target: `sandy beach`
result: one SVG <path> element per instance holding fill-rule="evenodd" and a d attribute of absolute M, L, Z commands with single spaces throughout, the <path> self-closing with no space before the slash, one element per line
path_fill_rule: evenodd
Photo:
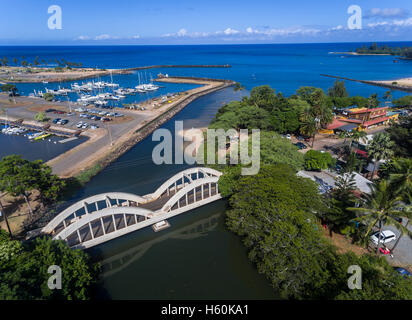
<path fill-rule="evenodd" d="M 405 78 L 394 80 L 380 81 L 376 81 L 374 82 L 381 83 L 387 85 L 393 85 L 395 81 L 397 85 L 400 86 L 405 87 L 412 88 L 412 77 L 410 78 Z"/>

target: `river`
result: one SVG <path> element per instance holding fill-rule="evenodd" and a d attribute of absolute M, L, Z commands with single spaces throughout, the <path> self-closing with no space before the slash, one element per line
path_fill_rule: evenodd
<path fill-rule="evenodd" d="M 226 201 L 222 200 L 181 215 L 170 220 L 171 227 L 156 234 L 150 227 L 111 241 L 88 250 L 96 259 L 104 263 L 97 298 L 114 299 L 275 299 L 277 295 L 263 276 L 259 275 L 248 259 L 246 251 L 239 238 L 225 228 L 225 215 Z M 151 155 L 153 148 L 157 142 L 153 142 L 149 136 L 92 179 L 70 202 L 95 194 L 111 191 L 129 192 L 142 195 L 152 192 L 172 175 L 188 167 L 187 165 L 154 165 Z M 174 133 L 174 121 L 184 121 L 184 128 L 205 127 L 210 122 L 219 108 L 228 101 L 240 99 L 242 94 L 234 92 L 231 87 L 200 98 L 189 105 L 172 119 L 162 126 Z M 191 230 L 195 230 L 189 235 L 185 234 Z M 107 261 L 113 265 L 108 268 Z"/>

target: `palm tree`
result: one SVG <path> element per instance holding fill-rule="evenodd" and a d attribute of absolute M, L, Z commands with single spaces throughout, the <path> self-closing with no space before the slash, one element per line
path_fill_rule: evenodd
<path fill-rule="evenodd" d="M 319 123 L 318 119 L 313 116 L 310 111 L 307 110 L 301 113 L 301 123 L 300 130 L 301 134 L 302 134 L 308 137 L 312 137 L 312 148 L 314 145 L 315 137 L 317 132 L 319 128 Z"/>
<path fill-rule="evenodd" d="M 365 224 L 367 228 L 364 237 L 366 241 L 373 229 L 378 225 L 379 230 L 378 243 L 376 251 L 377 255 L 380 249 L 381 239 L 380 235 L 385 223 L 396 227 L 402 234 L 406 233 L 412 237 L 412 233 L 397 220 L 402 216 L 412 216 L 408 209 L 404 211 L 400 210 L 404 206 L 401 201 L 403 199 L 397 193 L 393 191 L 388 180 L 383 180 L 379 182 L 371 185 L 371 194 L 365 196 L 365 200 L 362 207 L 357 208 L 353 207 L 347 209 L 361 214 L 354 221 L 360 222 Z"/>
<path fill-rule="evenodd" d="M 405 196 L 403 201 L 408 202 L 409 200 L 408 195 L 412 194 L 412 159 L 408 158 L 397 158 L 392 163 L 392 168 L 393 166 L 392 172 L 389 177 L 389 181 L 396 191 Z"/>
<path fill-rule="evenodd" d="M 359 140 L 367 136 L 366 132 L 361 130 L 354 130 L 351 134 L 350 139 L 351 137 L 352 141 L 359 142 Z"/>
<path fill-rule="evenodd" d="M 389 90 L 385 92 L 383 96 L 383 97 L 386 101 L 386 104 L 390 104 L 389 103 L 392 99 L 392 92 L 393 91 Z"/>
<path fill-rule="evenodd" d="M 374 167 L 372 173 L 372 179 L 374 176 L 376 171 L 377 163 L 382 160 L 386 160 L 393 156 L 392 145 L 393 147 L 394 143 L 390 138 L 388 134 L 382 132 L 375 135 L 372 140 L 367 147 L 368 154 L 372 159 L 374 163 Z"/>

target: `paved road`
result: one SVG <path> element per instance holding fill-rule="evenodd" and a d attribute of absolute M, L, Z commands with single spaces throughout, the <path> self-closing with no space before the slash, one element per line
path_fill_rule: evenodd
<path fill-rule="evenodd" d="M 393 261 L 400 265 L 408 266 L 412 266 L 412 240 L 406 235 L 404 235 L 399 242 L 393 253 L 394 259 L 387 257 L 388 259 Z M 392 226 L 385 226 L 383 230 L 391 230 L 396 234 L 397 238 L 400 236 L 400 232 L 396 228 Z M 386 246 L 391 250 L 397 241 L 392 241 Z M 408 229 L 412 232 L 412 225 L 408 225 Z M 408 219 L 404 219 L 406 224 L 407 220 Z"/>

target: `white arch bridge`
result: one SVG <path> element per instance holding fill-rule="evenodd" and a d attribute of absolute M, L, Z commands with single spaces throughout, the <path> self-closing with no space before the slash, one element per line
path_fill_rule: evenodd
<path fill-rule="evenodd" d="M 218 189 L 218 180 L 222 173 L 214 169 L 202 167 L 197 167 L 182 171 L 170 178 L 157 189 L 154 193 L 142 196 L 126 193 L 114 192 L 95 195 L 77 202 L 60 213 L 40 231 L 44 234 L 50 234 L 54 240 L 65 240 L 71 248 L 89 248 L 129 233 L 157 223 L 164 220 L 212 202 L 222 198 Z"/>

